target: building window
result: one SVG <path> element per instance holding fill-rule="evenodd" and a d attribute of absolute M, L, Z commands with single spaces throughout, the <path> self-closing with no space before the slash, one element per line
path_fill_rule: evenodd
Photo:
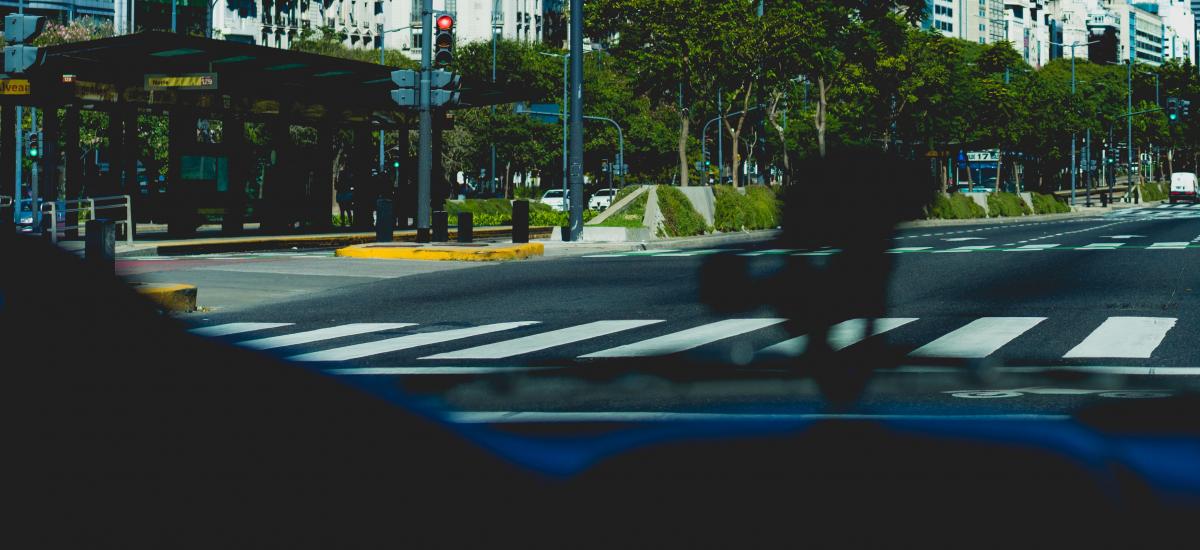
<path fill-rule="evenodd" d="M 422 34 L 419 32 L 414 32 L 412 35 L 412 49 L 419 49 L 423 46 L 421 44 L 422 38 Z"/>
<path fill-rule="evenodd" d="M 979 26 L 979 31 L 982 32 L 986 31 L 986 29 L 985 24 L 982 24 L 982 22 Z"/>

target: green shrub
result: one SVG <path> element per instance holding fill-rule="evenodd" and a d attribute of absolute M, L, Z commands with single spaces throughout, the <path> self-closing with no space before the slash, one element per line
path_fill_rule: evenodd
<path fill-rule="evenodd" d="M 969 197 L 960 193 L 949 194 L 941 194 L 936 197 L 933 204 L 929 208 L 929 218 L 942 219 L 970 219 L 986 217 L 987 212 L 973 200 Z"/>
<path fill-rule="evenodd" d="M 669 237 L 678 237 L 698 235 L 705 233 L 708 228 L 700 214 L 696 212 L 691 203 L 683 193 L 674 187 L 657 185 L 658 206 L 663 216 L 663 227 L 659 230 L 660 236 Z"/>
<path fill-rule="evenodd" d="M 999 216 L 1004 217 L 1016 217 L 1031 214 L 1029 207 L 1019 195 L 1012 193 L 997 192 L 989 194 L 987 198 L 988 210 L 989 215 L 993 217 Z"/>
<path fill-rule="evenodd" d="M 1140 185 L 1141 201 L 1153 201 L 1164 200 L 1168 199 L 1169 187 L 1167 183 L 1149 183 Z"/>
<path fill-rule="evenodd" d="M 772 229 L 779 226 L 781 204 L 772 188 L 757 185 L 746 187 L 744 195 L 731 186 L 720 185 L 714 187 L 716 210 L 714 214 L 714 228 L 720 231 L 736 231 L 762 229 Z"/>
<path fill-rule="evenodd" d="M 611 227 L 642 227 L 644 221 L 645 209 L 648 199 L 649 193 L 643 193 L 619 210 L 608 216 L 604 221 L 599 223 L 598 226 Z"/>
<path fill-rule="evenodd" d="M 513 195 L 514 199 L 540 199 L 542 192 L 538 187 L 515 186 L 517 187 L 513 187 Z"/>
<path fill-rule="evenodd" d="M 1039 214 L 1065 213 L 1071 211 L 1070 206 L 1063 201 L 1061 201 L 1052 195 L 1037 193 L 1035 192 L 1031 194 L 1034 207 L 1034 213 Z"/>

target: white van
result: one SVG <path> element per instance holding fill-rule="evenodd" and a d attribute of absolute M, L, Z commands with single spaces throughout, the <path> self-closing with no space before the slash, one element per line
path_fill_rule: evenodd
<path fill-rule="evenodd" d="M 1200 202 L 1200 196 L 1197 195 L 1197 179 L 1196 174 L 1188 172 L 1177 172 L 1171 174 L 1171 186 L 1169 194 L 1169 201 L 1172 205 L 1178 201 L 1188 201 L 1194 203 Z"/>

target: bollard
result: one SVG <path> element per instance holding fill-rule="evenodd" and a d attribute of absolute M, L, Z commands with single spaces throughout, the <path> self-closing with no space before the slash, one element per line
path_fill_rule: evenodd
<path fill-rule="evenodd" d="M 389 199 L 381 198 L 376 200 L 376 242 L 392 242 L 393 238 L 395 217 L 393 210 L 393 202 Z"/>
<path fill-rule="evenodd" d="M 529 227 L 529 201 L 519 200 L 512 203 L 512 243 L 528 243 Z"/>
<path fill-rule="evenodd" d="M 449 240 L 448 235 L 448 213 L 445 211 L 434 211 L 432 214 L 432 231 L 431 242 L 446 242 Z"/>
<path fill-rule="evenodd" d="M 470 212 L 462 212 L 458 214 L 457 235 L 457 241 L 460 243 L 471 243 L 473 240 L 473 214 Z"/>
<path fill-rule="evenodd" d="M 1108 205 L 1108 195 L 1105 193 L 1101 193 L 1101 197 L 1100 198 L 1102 207 L 1107 207 Z"/>
<path fill-rule="evenodd" d="M 85 227 L 86 234 L 85 247 L 85 262 L 109 273 L 114 272 L 115 250 L 115 225 L 112 220 L 106 219 L 87 220 Z"/>

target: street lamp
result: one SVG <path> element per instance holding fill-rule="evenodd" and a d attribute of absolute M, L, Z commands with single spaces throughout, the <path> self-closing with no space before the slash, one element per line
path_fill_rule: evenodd
<path fill-rule="evenodd" d="M 559 54 L 546 52 L 539 52 L 540 55 L 563 58 L 563 79 L 562 116 L 563 120 L 562 131 L 563 196 L 568 198 L 568 154 L 567 150 L 568 140 L 568 119 L 567 115 L 568 95 L 568 62 L 570 57 L 570 53 Z M 594 49 L 583 53 L 595 52 L 599 50 Z"/>
<path fill-rule="evenodd" d="M 1071 205 L 1074 206 L 1076 202 L 1076 173 L 1077 169 L 1076 162 L 1076 144 L 1077 132 L 1073 130 L 1071 144 Z M 1071 94 L 1074 98 L 1076 85 L 1075 72 L 1075 56 L 1074 49 L 1079 46 L 1085 46 L 1097 43 L 1100 41 L 1093 41 L 1085 43 L 1080 43 L 1076 41 L 1070 44 L 1066 44 L 1051 42 L 1052 45 L 1071 49 Z"/>
<path fill-rule="evenodd" d="M 624 150 L 623 128 L 613 119 L 607 117 L 582 115 L 584 119 L 601 121 L 610 123 L 615 127 L 618 133 L 618 151 L 616 164 L 620 167 L 621 187 L 625 187 Z M 526 114 L 527 112 L 521 104 L 517 104 L 515 110 L 516 114 Z M 560 113 L 545 113 L 539 112 L 535 114 L 541 115 L 556 116 L 566 118 L 564 114 Z M 610 181 L 610 192 L 611 190 L 611 179 Z"/>

